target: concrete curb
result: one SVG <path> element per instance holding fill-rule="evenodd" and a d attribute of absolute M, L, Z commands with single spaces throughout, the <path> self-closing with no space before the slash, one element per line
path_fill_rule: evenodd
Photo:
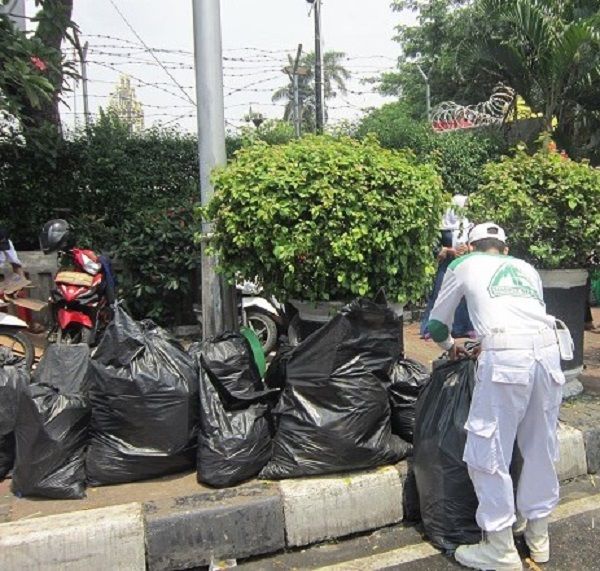
<path fill-rule="evenodd" d="M 144 522 L 141 505 L 133 503 L 106 508 L 88 510 L 0 524 L 0 568 L 6 571 L 92 571 L 106 569 L 113 571 L 145 571 Z"/>
<path fill-rule="evenodd" d="M 19 571 L 26 569 L 92 571 L 103 569 L 144 569 L 144 550 L 148 570 L 167 571 L 208 565 L 213 560 L 265 555 L 291 547 L 303 546 L 372 530 L 402 521 L 402 495 L 406 472 L 406 461 L 397 465 L 361 472 L 277 482 L 252 482 L 231 489 L 204 491 L 195 494 L 147 502 L 143 505 L 130 504 L 32 519 L 0 525 L 0 570 Z M 584 475 L 596 468 L 587 459 L 600 460 L 600 429 L 586 431 L 561 423 L 558 434 L 560 457 L 556 465 L 561 482 Z"/>
<path fill-rule="evenodd" d="M 398 523 L 402 518 L 402 484 L 397 470 L 393 467 L 385 467 L 378 470 L 350 474 L 344 477 L 335 476 L 281 481 L 279 485 L 283 500 L 285 519 L 286 543 L 288 547 L 302 546 Z"/>

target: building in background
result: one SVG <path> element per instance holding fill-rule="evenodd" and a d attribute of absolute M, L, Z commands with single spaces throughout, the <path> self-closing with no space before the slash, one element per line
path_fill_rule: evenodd
<path fill-rule="evenodd" d="M 141 131 L 144 127 L 144 116 L 143 105 L 137 100 L 135 90 L 131 84 L 131 79 L 127 74 L 122 74 L 117 85 L 115 90 L 111 93 L 109 102 L 106 111 L 110 114 L 117 116 L 123 124 L 128 126 L 131 132 Z"/>

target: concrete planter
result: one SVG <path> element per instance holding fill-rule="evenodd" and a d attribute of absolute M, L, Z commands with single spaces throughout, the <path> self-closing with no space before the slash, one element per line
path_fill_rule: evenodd
<path fill-rule="evenodd" d="M 586 301 L 586 284 L 588 271 L 580 269 L 571 270 L 540 270 L 544 292 L 544 297 L 548 313 L 565 322 L 570 331 L 573 338 L 575 348 L 573 361 L 562 361 L 562 367 L 567 379 L 567 396 L 574 396 L 578 391 L 579 385 L 577 378 L 583 370 L 584 328 L 584 320 Z"/>

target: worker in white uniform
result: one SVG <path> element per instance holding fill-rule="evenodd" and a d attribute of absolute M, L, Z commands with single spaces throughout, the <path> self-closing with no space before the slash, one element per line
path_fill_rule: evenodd
<path fill-rule="evenodd" d="M 465 351 L 459 348 L 450 335 L 455 309 L 464 295 L 474 328 L 482 344 L 478 361 L 477 380 L 466 428 L 467 438 L 464 457 L 479 503 L 476 518 L 486 538 L 477 545 L 459 547 L 455 552 L 456 561 L 473 569 L 504 571 L 522 570 L 522 564 L 514 543 L 512 529 L 516 516 L 513 487 L 509 470 L 514 445 L 517 440 L 524 462 L 516 496 L 516 509 L 527 522 L 524 536 L 534 562 L 543 563 L 549 560 L 548 518 L 559 499 L 559 486 L 554 464 L 558 454 L 557 437 L 558 414 L 565 380 L 562 372 L 554 318 L 546 313 L 540 276 L 527 262 L 507 256 L 505 231 L 496 224 L 490 222 L 473 227 L 469 235 L 470 253 L 456 260 L 450 265 L 429 321 L 429 330 L 433 339 L 455 359 Z"/>

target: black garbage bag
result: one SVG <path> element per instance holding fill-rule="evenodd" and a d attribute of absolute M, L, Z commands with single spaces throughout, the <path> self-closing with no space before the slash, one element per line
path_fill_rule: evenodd
<path fill-rule="evenodd" d="M 205 371 L 213 381 L 218 380 L 218 385 L 222 392 L 222 397 L 230 406 L 234 406 L 246 397 L 251 397 L 256 392 L 264 389 L 261 377 L 248 341 L 245 337 L 240 334 L 231 332 L 226 332 L 202 344 L 200 349 L 203 366 Z"/>
<path fill-rule="evenodd" d="M 389 405 L 387 391 L 389 369 L 401 352 L 401 322 L 388 307 L 365 300 L 356 300 L 342 309 L 339 314 L 295 348 L 287 365 L 287 383 L 275 412 L 278 417 L 278 431 L 274 439 L 272 459 L 260 474 L 260 478 L 275 479 L 365 469 L 396 462 L 406 455 L 411 446 L 391 434 Z"/>
<path fill-rule="evenodd" d="M 277 352 L 270 364 L 266 372 L 264 381 L 268 388 L 283 389 L 286 383 L 287 365 L 291 357 L 293 351 L 295 347 L 287 342 L 287 338 L 283 338 L 279 345 Z"/>
<path fill-rule="evenodd" d="M 32 375 L 32 382 L 61 388 L 63 393 L 87 391 L 88 387 L 90 360 L 90 347 L 86 344 L 77 344 L 73 345 L 63 344 L 51 344 L 47 348 L 40 362 Z"/>
<path fill-rule="evenodd" d="M 199 369 L 200 399 L 200 429 L 198 437 L 197 468 L 197 481 L 216 487 L 225 487 L 232 486 L 257 475 L 270 458 L 272 439 L 272 423 L 270 410 L 279 391 L 257 391 L 239 396 L 234 406 L 230 405 L 232 397 L 225 389 L 219 378 L 207 374 L 202 364 Z M 210 342 L 191 346 L 190 352 L 201 364 L 204 350 L 211 354 Z M 240 350 L 251 351 L 250 347 L 239 343 Z M 230 380 L 230 374 L 225 373 L 225 378 Z"/>
<path fill-rule="evenodd" d="M 412 444 L 415 420 L 415 408 L 417 400 L 425 384 L 429 381 L 430 375 L 428 368 L 417 361 L 407 358 L 401 358 L 394 363 L 390 376 L 391 382 L 388 389 L 391 411 L 392 433 L 399 436 L 404 440 Z"/>
<path fill-rule="evenodd" d="M 0 482 L 4 479 L 13 467 L 15 454 L 15 444 L 14 429 L 17 417 L 18 407 L 18 399 L 23 393 L 29 383 L 29 375 L 24 358 L 16 357 L 7 347 L 0 347 Z"/>
<path fill-rule="evenodd" d="M 90 396 L 92 406 L 91 437 L 86 458 L 87 482 L 92 485 L 116 484 L 152 478 L 189 469 L 194 466 L 198 417 L 198 375 L 196 365 L 179 343 L 166 332 L 150 321 L 136 322 L 118 305 L 114 316 L 92 358 Z"/>
<path fill-rule="evenodd" d="M 474 518 L 478 503 L 463 457 L 467 434 L 464 426 L 469 413 L 475 378 L 475 363 L 471 360 L 461 360 L 442 364 L 433 370 L 431 380 L 424 389 L 417 403 L 414 442 L 414 470 L 420 503 L 420 510 L 425 533 L 432 543 L 441 549 L 452 550 L 459 544 L 475 543 L 481 539 L 481 532 Z"/>
<path fill-rule="evenodd" d="M 15 465 L 12 478 L 12 491 L 19 496 L 38 496 L 61 499 L 79 499 L 85 497 L 85 482 L 84 459 L 88 440 L 91 409 L 87 393 L 89 378 L 89 348 L 85 345 L 49 345 L 33 378 L 39 380 L 29 386 L 19 400 L 18 415 L 15 429 L 16 447 Z"/>

